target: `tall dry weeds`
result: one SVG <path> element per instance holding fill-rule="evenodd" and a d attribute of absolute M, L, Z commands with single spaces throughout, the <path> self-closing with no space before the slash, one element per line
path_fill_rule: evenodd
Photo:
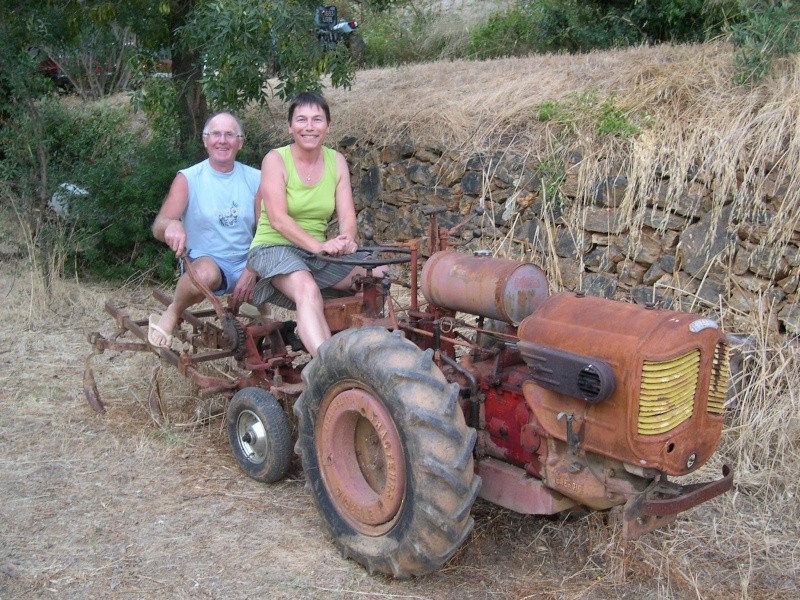
<path fill-rule="evenodd" d="M 45 224 L 41 215 L 32 214 L 31 208 L 21 199 L 6 189 L 2 189 L 2 195 L 7 211 L 12 213 L 3 215 L 2 219 L 9 229 L 5 234 L 8 242 L 21 248 L 26 256 L 26 276 L 29 280 L 30 293 L 24 315 L 28 323 L 36 321 L 44 314 L 51 303 L 60 301 L 63 289 L 63 278 L 68 257 L 68 250 L 71 246 L 74 228 L 70 221 L 56 220 Z"/>

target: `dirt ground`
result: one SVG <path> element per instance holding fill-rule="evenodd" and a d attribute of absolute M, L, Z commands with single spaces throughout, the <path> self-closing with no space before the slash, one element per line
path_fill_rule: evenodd
<path fill-rule="evenodd" d="M 659 538 L 692 537 L 680 524 L 701 522 L 715 528 L 720 506 L 712 502 L 682 517 L 676 530 L 651 534 L 639 542 L 627 543 L 597 515 L 550 518 L 517 515 L 480 501 L 474 506 L 475 531 L 447 566 L 427 577 L 403 581 L 368 574 L 359 564 L 341 557 L 327 536 L 297 464 L 282 483 L 261 485 L 240 472 L 228 447 L 223 418 L 224 398 L 199 399 L 193 388 L 172 369 L 164 368 L 159 377 L 168 422 L 157 426 L 149 417 L 147 402 L 150 374 L 159 361 L 154 354 L 106 352 L 94 359 L 98 386 L 108 409 L 104 416 L 91 411 L 83 395 L 82 379 L 88 331 L 114 332 L 102 304 L 111 297 L 135 318 L 143 318 L 157 306 L 148 287 L 112 287 L 59 281 L 51 308 L 42 308 L 24 260 L 0 265 L 0 598 L 260 598 L 634 598 L 761 597 L 750 580 L 750 596 L 739 591 L 740 572 L 736 564 L 719 564 L 719 572 L 683 568 L 688 559 L 680 550 L 670 557 Z M 657 556 L 649 565 L 640 557 Z"/>

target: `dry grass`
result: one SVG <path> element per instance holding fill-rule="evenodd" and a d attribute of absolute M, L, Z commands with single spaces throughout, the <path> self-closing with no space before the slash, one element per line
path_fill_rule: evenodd
<path fill-rule="evenodd" d="M 30 263 L 8 260 L 0 266 L 0 503 L 0 597 L 163 597 L 392 598 L 796 598 L 800 593 L 800 509 L 797 473 L 800 469 L 800 380 L 797 342 L 772 335 L 768 309 L 745 322 L 725 306 L 715 309 L 723 323 L 737 322 L 748 342 L 743 348 L 744 364 L 719 453 L 697 477 L 716 478 L 724 461 L 735 468 L 736 490 L 683 515 L 673 527 L 628 544 L 602 514 L 564 515 L 549 519 L 517 515 L 479 501 L 474 507 L 475 533 L 446 567 L 427 578 L 405 582 L 367 575 L 361 567 L 338 556 L 325 535 L 299 470 L 278 486 L 257 485 L 238 472 L 226 446 L 219 399 L 204 400 L 172 369 L 159 374 L 168 425 L 154 426 L 147 413 L 147 382 L 155 361 L 152 355 L 121 355 L 108 352 L 96 359 L 98 383 L 110 410 L 102 419 L 91 412 L 82 396 L 81 375 L 88 331 L 111 332 L 111 323 L 101 306 L 112 296 L 140 319 L 155 307 L 148 290 L 133 283 L 121 289 L 63 280 L 53 292 L 59 301 L 30 305 L 38 284 L 29 279 Z M 716 194 L 728 194 L 738 171 L 756 188 L 767 183 L 755 167 L 768 161 L 800 165 L 796 158 L 797 64 L 787 63 L 772 83 L 749 91 L 730 85 L 731 59 L 722 47 L 643 48 L 581 57 L 554 56 L 479 63 L 458 62 L 361 73 L 353 92 L 330 91 L 336 133 L 386 140 L 408 137 L 421 146 L 446 144 L 465 152 L 507 148 L 511 139 L 529 142 L 531 155 L 551 156 L 558 133 L 535 120 L 534 108 L 545 99 L 567 100 L 591 87 L 631 114 L 653 114 L 652 127 L 633 140 L 598 140 L 587 128 L 579 141 L 596 168 L 612 159 L 626 161 L 640 192 L 647 189 L 654 163 L 673 173 L 697 172 L 699 178 L 714 177 Z M 779 221 L 796 223 L 796 202 Z M 3 240 L 15 221 L 5 214 Z M 640 208 L 630 199 L 632 220 Z M 558 273 L 554 252 L 549 265 Z"/>

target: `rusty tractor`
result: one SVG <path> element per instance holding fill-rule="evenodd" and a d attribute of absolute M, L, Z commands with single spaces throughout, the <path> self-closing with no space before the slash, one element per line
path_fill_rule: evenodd
<path fill-rule="evenodd" d="M 118 325 L 114 336 L 90 335 L 93 352 L 87 359 L 83 385 L 90 405 L 98 412 L 104 411 L 89 361 L 105 349 L 154 352 L 199 386 L 201 395 L 225 394 L 227 430 L 234 457 L 246 475 L 268 484 L 285 477 L 294 453 L 299 454 L 307 483 L 332 539 L 343 553 L 372 571 L 402 577 L 425 575 L 446 563 L 472 530 L 471 508 L 477 496 L 522 514 L 549 515 L 576 508 L 609 511 L 621 520 L 623 538 L 633 539 L 671 522 L 677 515 L 732 488 L 732 472 L 726 465 L 719 480 L 680 485 L 667 477 L 691 474 L 710 459 L 720 441 L 729 376 L 728 342 L 714 320 L 697 315 L 564 292 L 550 295 L 547 278 L 535 265 L 459 250 L 469 218 L 449 229 L 438 225 L 437 209 L 431 207 L 426 256 L 420 241 L 366 246 L 370 256 L 357 262 L 368 269 L 356 295 L 325 300 L 325 313 L 333 334 L 312 361 L 302 364 L 303 349 L 293 335 L 293 322 L 235 315 L 208 291 L 214 309 L 184 312 L 178 338 L 184 350 L 148 346 L 146 321 L 136 321 L 109 303 L 107 309 Z M 202 373 L 200 363 L 234 357 L 239 375 L 225 378 Z M 406 263 L 403 281 L 372 275 L 375 265 Z M 162 412 L 156 381 L 150 392 L 150 409 L 156 419 Z M 392 296 L 392 285 L 408 287 L 411 298 L 403 302 Z M 155 294 L 166 306 L 170 298 Z"/>

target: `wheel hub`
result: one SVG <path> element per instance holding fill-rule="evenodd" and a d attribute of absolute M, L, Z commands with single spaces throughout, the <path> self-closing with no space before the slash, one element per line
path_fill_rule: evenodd
<path fill-rule="evenodd" d="M 393 526 L 399 514 L 406 491 L 406 468 L 402 442 L 389 411 L 379 399 L 362 389 L 349 389 L 333 395 L 322 411 L 320 425 L 317 430 L 317 449 L 319 466 L 326 485 L 342 516 L 357 530 L 368 535 L 381 535 Z"/>
<path fill-rule="evenodd" d="M 240 446 L 243 452 L 252 463 L 260 463 L 266 460 L 268 448 L 267 445 L 267 436 L 265 428 L 260 419 L 252 411 L 244 410 L 239 416 L 237 424 L 238 438 Z"/>

